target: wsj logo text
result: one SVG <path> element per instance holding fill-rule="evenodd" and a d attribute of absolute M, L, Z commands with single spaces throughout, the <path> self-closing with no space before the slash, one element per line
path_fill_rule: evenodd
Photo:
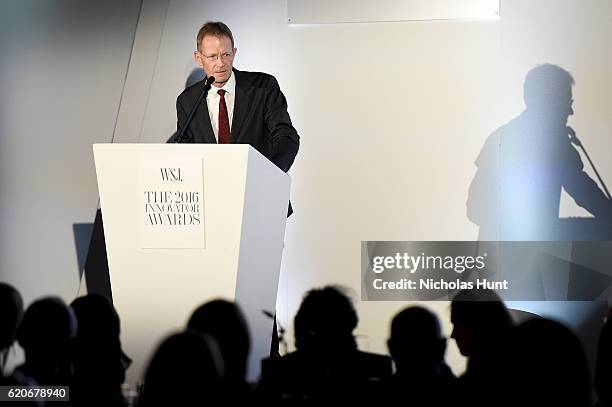
<path fill-rule="evenodd" d="M 182 176 L 181 173 L 181 168 L 160 168 L 161 178 L 162 182 L 169 182 L 173 183 L 178 182 L 183 182 Z"/>

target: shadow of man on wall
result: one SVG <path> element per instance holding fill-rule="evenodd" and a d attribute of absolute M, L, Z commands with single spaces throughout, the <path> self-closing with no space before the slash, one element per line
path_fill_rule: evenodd
<path fill-rule="evenodd" d="M 586 174 L 582 160 L 575 146 L 581 146 L 572 128 L 567 125 L 568 118 L 573 114 L 572 88 L 574 80 L 570 73 L 556 65 L 544 64 L 529 70 L 524 83 L 524 93 L 525 109 L 520 115 L 496 130 L 489 136 L 476 160 L 477 171 L 470 185 L 467 203 L 467 217 L 479 227 L 479 240 L 608 240 L 605 233 L 612 234 L 609 227 L 612 216 L 612 204 L 593 179 Z M 562 187 L 582 207 L 596 217 L 577 222 L 560 219 L 559 212 Z M 598 230 L 607 229 L 602 237 Z"/>

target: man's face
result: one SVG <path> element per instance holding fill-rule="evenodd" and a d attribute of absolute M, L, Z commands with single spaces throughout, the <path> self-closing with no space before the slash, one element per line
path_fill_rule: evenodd
<path fill-rule="evenodd" d="M 571 86 L 563 89 L 555 89 L 549 94 L 544 94 L 539 97 L 535 97 L 528 105 L 529 109 L 537 114 L 538 119 L 538 123 L 550 126 L 566 126 L 570 115 L 574 115 L 572 91 Z"/>
<path fill-rule="evenodd" d="M 563 122 L 564 126 L 567 122 L 569 117 L 574 114 L 573 107 L 573 100 L 572 91 L 570 87 L 567 91 L 559 101 L 560 106 L 559 107 L 559 120 Z"/>
<path fill-rule="evenodd" d="M 194 52 L 194 56 L 197 63 L 204 69 L 206 76 L 215 76 L 214 86 L 221 87 L 229 80 L 232 72 L 233 62 L 237 49 L 232 47 L 231 39 L 227 36 L 221 36 L 207 35 L 202 38 L 199 50 Z"/>

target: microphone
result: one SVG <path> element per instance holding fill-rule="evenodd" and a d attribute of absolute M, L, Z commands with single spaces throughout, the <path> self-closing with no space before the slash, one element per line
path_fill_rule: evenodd
<path fill-rule="evenodd" d="M 582 145 L 581 141 L 577 138 L 575 130 L 572 127 L 568 126 L 566 128 L 568 132 L 568 133 L 571 143 L 577 146 L 582 147 Z"/>
<path fill-rule="evenodd" d="M 198 107 L 199 107 L 207 93 L 210 89 L 215 80 L 214 76 L 207 76 L 204 81 L 204 87 L 192 108 L 187 118 L 186 122 L 180 132 L 175 141 L 175 143 L 182 143 L 184 135 L 192 120 Z"/>

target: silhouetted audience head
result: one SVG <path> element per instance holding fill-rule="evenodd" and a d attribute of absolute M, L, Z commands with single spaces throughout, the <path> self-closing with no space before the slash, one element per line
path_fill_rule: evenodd
<path fill-rule="evenodd" d="M 358 317 L 355 309 L 349 297 L 336 287 L 327 286 L 321 289 L 310 290 L 306 295 L 295 317 L 294 322 L 296 349 L 308 351 L 313 350 L 326 353 L 333 353 L 340 349 L 356 349 L 356 344 L 352 333 L 358 323 Z"/>
<path fill-rule="evenodd" d="M 34 302 L 27 308 L 17 334 L 18 343 L 24 350 L 26 359 L 25 364 L 19 367 L 22 373 L 32 378 L 40 385 L 53 384 L 65 384 L 70 379 L 72 372 L 72 366 L 70 360 L 70 347 L 71 339 L 76 335 L 77 323 L 72 311 L 60 298 L 48 297 Z"/>
<path fill-rule="evenodd" d="M 237 304 L 223 300 L 213 300 L 201 306 L 193 312 L 186 328 L 193 331 L 210 334 L 218 343 L 225 366 L 225 375 L 227 380 L 234 381 L 244 381 L 247 367 L 247 360 L 250 348 L 250 336 L 248 326 L 242 312 Z"/>
<path fill-rule="evenodd" d="M 388 346 L 398 372 L 409 369 L 418 370 L 436 365 L 442 362 L 446 348 L 446 340 L 442 335 L 440 323 L 436 315 L 424 308 L 415 306 L 404 309 L 393 318 L 391 325 L 391 335 L 388 341 Z"/>
<path fill-rule="evenodd" d="M 543 113 L 542 120 L 566 120 L 569 115 L 573 114 L 572 105 L 572 87 L 574 84 L 574 79 L 569 72 L 558 66 L 550 64 L 542 64 L 530 70 L 527 75 L 524 84 L 524 98 L 527 108 L 536 112 Z"/>
<path fill-rule="evenodd" d="M 191 331 L 172 335 L 163 341 L 152 358 L 146 372 L 143 392 L 139 405 L 152 406 L 169 406 L 216 405 L 221 395 L 221 385 L 224 374 L 224 369 L 218 346 L 212 336 Z"/>
<path fill-rule="evenodd" d="M 120 331 L 120 322 L 118 314 L 109 300 L 102 296 L 97 294 L 90 294 L 76 299 L 70 304 L 78 321 L 77 340 L 87 339 L 88 340 L 95 340 L 96 337 L 102 336 L 108 338 L 115 338 L 119 337 Z"/>
<path fill-rule="evenodd" d="M 451 305 L 451 321 L 453 325 L 453 330 L 451 336 L 456 342 L 461 354 L 468 357 L 467 366 L 464 373 L 459 379 L 457 390 L 457 397 L 460 404 L 475 406 L 496 405 L 490 403 L 499 397 L 499 392 L 494 390 L 498 384 L 497 378 L 500 372 L 500 360 L 507 352 L 507 339 L 513 326 L 511 317 L 506 307 L 498 295 L 492 290 L 469 289 L 460 291 L 453 299 Z"/>
<path fill-rule="evenodd" d="M 358 350 L 353 332 L 358 322 L 357 313 L 349 297 L 339 288 L 328 286 L 323 288 L 310 290 L 306 294 L 294 319 L 294 330 L 297 350 L 279 358 L 269 358 L 263 361 L 260 388 L 263 394 L 268 394 L 270 399 L 309 403 L 340 403 L 348 405 L 358 401 L 363 402 L 371 381 L 390 377 L 392 373 L 392 362 L 390 357 Z"/>
<path fill-rule="evenodd" d="M 18 327 L 22 319 L 24 311 L 22 298 L 18 291 L 13 287 L 4 283 L 0 283 L 0 310 L 2 310 L 2 320 L 0 324 L 0 351 L 10 347 L 14 341 Z"/>
<path fill-rule="evenodd" d="M 108 406 L 122 403 L 121 385 L 125 379 L 125 372 L 129 359 L 122 351 L 120 340 L 120 321 L 117 313 L 110 301 L 101 295 L 89 294 L 73 301 L 71 305 L 78 322 L 77 334 L 73 341 L 74 380 L 71 389 L 71 400 L 90 400 L 92 394 L 97 394 L 95 400 Z"/>
<path fill-rule="evenodd" d="M 510 336 L 510 346 L 501 370 L 499 398 L 509 406 L 527 405 L 542 406 L 546 405 L 585 406 L 590 406 L 590 381 L 586 359 L 581 345 L 577 337 L 567 328 L 560 323 L 545 319 L 535 319 L 526 322 L 515 328 Z"/>
<path fill-rule="evenodd" d="M 451 305 L 451 321 L 453 325 L 453 330 L 451 336 L 456 342 L 462 355 L 470 356 L 477 347 L 484 346 L 492 339 L 507 332 L 513 325 L 511 317 L 505 305 L 498 295 L 492 290 L 472 290 L 461 290 L 453 299 Z"/>

